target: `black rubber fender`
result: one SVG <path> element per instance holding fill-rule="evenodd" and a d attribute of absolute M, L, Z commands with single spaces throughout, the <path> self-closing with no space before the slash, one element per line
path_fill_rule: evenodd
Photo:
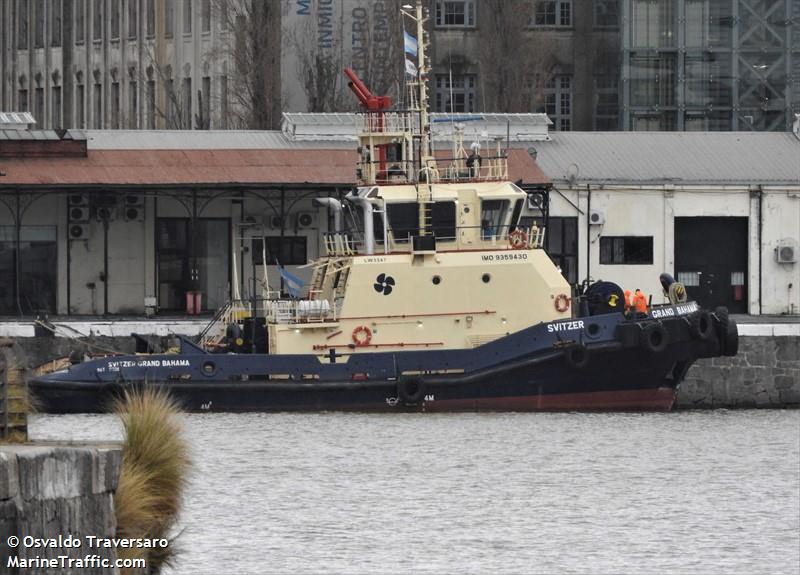
<path fill-rule="evenodd" d="M 724 355 L 732 357 L 738 354 L 739 341 L 738 332 L 738 327 L 735 321 L 729 315 L 727 307 L 721 306 L 716 308 L 714 314 L 717 320 L 716 327 L 718 337 L 720 341 L 721 350 Z"/>
<path fill-rule="evenodd" d="M 418 378 L 412 378 L 399 379 L 397 386 L 397 393 L 399 398 L 407 405 L 414 405 L 420 403 L 424 398 L 426 394 L 426 387 L 424 381 Z"/>
<path fill-rule="evenodd" d="M 697 340 L 702 341 L 709 341 L 714 335 L 715 330 L 713 321 L 711 316 L 706 310 L 700 310 L 689 316 L 689 330 L 692 337 Z"/>
<path fill-rule="evenodd" d="M 585 345 L 577 344 L 564 349 L 564 359 L 567 365 L 575 369 L 582 369 L 586 367 L 590 360 L 590 353 L 588 349 Z"/>
<path fill-rule="evenodd" d="M 646 350 L 653 353 L 660 353 L 666 350 L 670 342 L 669 334 L 666 328 L 660 323 L 648 323 L 643 329 L 640 336 L 640 345 Z"/>

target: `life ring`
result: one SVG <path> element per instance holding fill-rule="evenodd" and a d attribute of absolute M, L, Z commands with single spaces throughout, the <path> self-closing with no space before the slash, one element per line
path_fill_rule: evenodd
<path fill-rule="evenodd" d="M 564 359 L 569 366 L 576 369 L 583 369 L 588 365 L 590 357 L 590 353 L 587 347 L 581 344 L 577 344 L 566 348 L 564 351 Z"/>
<path fill-rule="evenodd" d="M 712 319 L 708 312 L 704 310 L 700 310 L 689 316 L 689 329 L 692 337 L 700 341 L 709 341 L 712 337 L 714 333 L 714 327 Z"/>
<path fill-rule="evenodd" d="M 418 378 L 409 378 L 407 379 L 401 379 L 397 385 L 397 393 L 399 398 L 403 401 L 405 405 L 414 405 L 423 400 L 426 394 L 426 389 L 424 381 Z"/>
<path fill-rule="evenodd" d="M 661 323 L 652 323 L 645 326 L 642 332 L 640 342 L 645 349 L 653 353 L 660 353 L 666 350 L 669 344 L 669 334 L 666 328 Z"/>
<path fill-rule="evenodd" d="M 364 325 L 362 325 L 355 328 L 352 333 L 352 340 L 356 347 L 368 346 L 371 341 L 372 336 L 372 332 L 370 328 Z"/>
<path fill-rule="evenodd" d="M 514 249 L 523 249 L 527 247 L 528 243 L 528 236 L 527 232 L 523 230 L 517 229 L 509 234 L 509 242 L 513 250 Z"/>
<path fill-rule="evenodd" d="M 556 310 L 561 313 L 566 312 L 569 307 L 570 298 L 565 294 L 559 294 L 555 299 L 554 305 Z"/>

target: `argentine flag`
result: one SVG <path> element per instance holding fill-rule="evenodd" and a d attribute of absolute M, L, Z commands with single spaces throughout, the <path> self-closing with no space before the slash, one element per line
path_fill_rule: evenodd
<path fill-rule="evenodd" d="M 302 295 L 302 290 L 304 285 L 302 280 L 298 278 L 289 272 L 282 266 L 279 267 L 279 272 L 284 282 L 284 287 L 291 297 L 296 298 L 300 298 Z"/>
<path fill-rule="evenodd" d="M 412 36 L 407 32 L 404 31 L 404 48 L 405 52 L 414 56 L 417 56 L 417 39 Z"/>

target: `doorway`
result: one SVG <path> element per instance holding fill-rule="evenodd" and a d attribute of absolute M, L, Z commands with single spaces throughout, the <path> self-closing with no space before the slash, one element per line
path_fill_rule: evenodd
<path fill-rule="evenodd" d="M 190 218 L 158 218 L 156 230 L 158 289 L 158 304 L 160 309 L 166 311 L 182 311 L 186 309 L 186 291 L 199 290 L 202 294 L 202 311 L 213 311 L 224 305 L 230 296 L 230 220 L 226 218 L 200 218 L 196 220 L 193 232 Z"/>
<path fill-rule="evenodd" d="M 702 307 L 712 309 L 717 306 L 726 306 L 733 313 L 747 313 L 748 289 L 748 217 L 675 217 L 675 263 L 676 279 L 686 286 L 689 299 L 697 301 Z"/>

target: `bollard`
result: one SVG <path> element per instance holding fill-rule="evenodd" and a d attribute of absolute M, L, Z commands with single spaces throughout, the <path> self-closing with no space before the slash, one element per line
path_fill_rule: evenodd
<path fill-rule="evenodd" d="M 6 441 L 21 442 L 27 441 L 28 436 L 27 421 L 27 416 L 29 409 L 24 363 L 14 349 L 12 341 L 3 339 L 0 343 L 4 364 L 0 369 L 0 440 Z"/>

